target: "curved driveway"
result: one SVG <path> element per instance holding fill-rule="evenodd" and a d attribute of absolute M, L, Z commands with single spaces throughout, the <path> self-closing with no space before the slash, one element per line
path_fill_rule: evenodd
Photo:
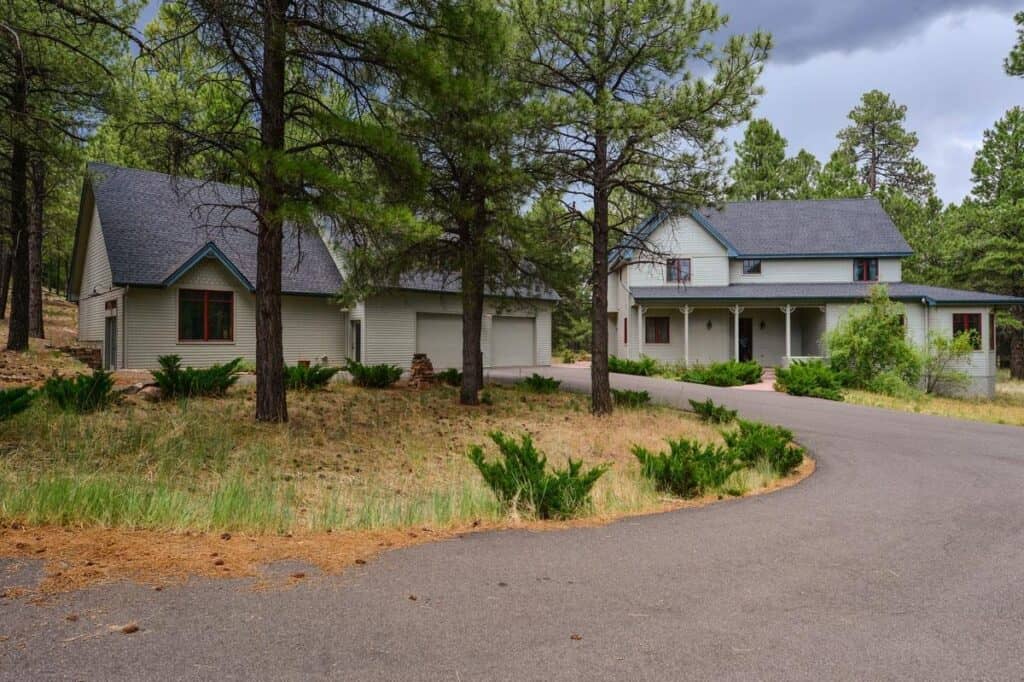
<path fill-rule="evenodd" d="M 227 581 L 203 581 L 157 593 L 136 585 L 110 586 L 67 596 L 48 608 L 0 599 L 0 659 L 0 677 L 22 679 L 45 676 L 97 679 L 114 676 L 151 678 L 544 679 L 1020 679 L 1024 674 L 1024 433 L 1021 429 L 894 412 L 775 394 L 702 387 L 656 379 L 616 376 L 612 384 L 649 390 L 657 400 L 677 405 L 706 395 L 740 410 L 743 416 L 787 425 L 818 459 L 817 473 L 800 485 L 772 494 L 691 510 L 626 520 L 605 527 L 541 533 L 517 531 L 481 534 L 394 552 L 342 576 L 278 592 L 254 592 Z M 112 623 L 138 618 L 146 628 L 136 635 L 62 641 L 59 624 L 65 612 L 100 607 Z M 544 369 L 572 388 L 586 389 L 588 370 Z"/>

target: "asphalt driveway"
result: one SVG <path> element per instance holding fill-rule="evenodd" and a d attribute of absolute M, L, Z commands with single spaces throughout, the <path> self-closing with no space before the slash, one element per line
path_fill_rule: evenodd
<path fill-rule="evenodd" d="M 0 601 L 0 678 L 287 679 L 851 679 L 1020 679 L 1024 674 L 1024 429 L 894 412 L 774 394 L 701 387 L 656 379 L 614 377 L 614 386 L 648 389 L 658 401 L 684 406 L 687 398 L 713 397 L 749 417 L 787 425 L 818 460 L 817 474 L 798 486 L 769 495 L 572 531 L 488 533 L 397 551 L 339 577 L 315 580 L 286 591 L 254 591 L 243 581 L 199 581 L 158 592 L 131 583 L 90 589 L 39 607 L 21 599 Z M 131 636 L 80 637 L 63 618 L 69 611 L 97 613 L 110 624 L 138 619 L 145 629 Z M 587 369 L 543 369 L 573 388 L 586 389 Z M 519 373 L 512 369 L 492 375 L 506 380 Z"/>

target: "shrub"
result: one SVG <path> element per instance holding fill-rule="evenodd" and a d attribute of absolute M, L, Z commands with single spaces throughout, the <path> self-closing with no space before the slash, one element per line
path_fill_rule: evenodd
<path fill-rule="evenodd" d="M 781 368 L 776 371 L 776 378 L 775 389 L 796 396 L 807 396 L 839 401 L 844 399 L 841 391 L 843 384 L 843 377 L 830 366 L 820 360 L 794 361 L 789 368 Z"/>
<path fill-rule="evenodd" d="M 562 362 L 566 364 L 570 364 L 576 361 L 577 357 L 575 352 L 571 349 L 566 349 L 561 352 L 560 356 Z"/>
<path fill-rule="evenodd" d="M 894 371 L 885 371 L 872 378 L 864 388 L 871 392 L 896 398 L 911 400 L 916 399 L 920 397 L 920 391 L 908 384 L 906 380 Z"/>
<path fill-rule="evenodd" d="M 49 378 L 43 386 L 43 392 L 61 410 L 71 412 L 86 413 L 105 408 L 114 402 L 117 396 L 113 392 L 113 377 L 111 373 L 98 368 L 91 375 L 77 374 L 73 379 L 56 376 Z"/>
<path fill-rule="evenodd" d="M 632 408 L 639 408 L 649 403 L 651 399 L 647 391 L 639 391 L 624 389 L 611 389 L 612 396 L 616 405 Z"/>
<path fill-rule="evenodd" d="M 236 358 L 224 364 L 216 364 L 203 370 L 191 367 L 181 368 L 181 358 L 177 355 L 165 355 L 158 358 L 161 369 L 153 372 L 154 379 L 160 389 L 163 398 L 182 398 L 206 396 L 222 396 L 236 383 L 241 372 L 242 358 Z"/>
<path fill-rule="evenodd" d="M 344 368 L 351 375 L 353 383 L 358 386 L 373 388 L 386 388 L 398 381 L 403 371 L 399 366 L 389 364 L 365 365 L 350 359 Z"/>
<path fill-rule="evenodd" d="M 938 334 L 931 335 L 929 339 L 929 347 L 922 360 L 924 390 L 928 393 L 937 393 L 942 392 L 955 393 L 969 385 L 970 377 L 965 373 L 955 369 L 955 364 L 969 356 L 974 350 L 974 338 L 969 333 L 961 333 L 952 338 Z"/>
<path fill-rule="evenodd" d="M 537 373 L 533 373 L 530 377 L 524 379 L 517 384 L 531 392 L 543 394 L 550 394 L 557 391 L 561 382 L 557 380 L 543 376 Z"/>
<path fill-rule="evenodd" d="M 639 360 L 620 359 L 614 356 L 609 356 L 608 361 L 609 371 L 614 373 L 627 374 L 641 376 L 654 376 L 658 370 L 657 360 L 643 355 Z"/>
<path fill-rule="evenodd" d="M 713 400 L 709 398 L 703 402 L 690 399 L 689 402 L 694 411 L 703 421 L 714 424 L 726 424 L 730 423 L 736 419 L 737 414 L 737 410 L 731 410 L 722 405 L 715 404 Z"/>
<path fill-rule="evenodd" d="M 759 383 L 763 373 L 763 369 L 759 363 L 751 360 L 742 362 L 731 360 L 726 362 L 714 363 L 708 366 L 695 366 L 683 371 L 680 376 L 681 381 L 724 387 L 736 386 Z"/>
<path fill-rule="evenodd" d="M 473 446 L 467 454 L 505 509 L 525 508 L 541 519 L 572 517 L 591 504 L 590 493 L 595 483 L 607 470 L 607 465 L 596 466 L 584 472 L 582 462 L 569 459 L 567 468 L 547 470 L 547 458 L 536 449 L 529 435 L 523 435 L 519 442 L 500 432 L 494 432 L 489 435 L 499 449 L 503 459 L 493 463 L 486 463 L 482 446 Z"/>
<path fill-rule="evenodd" d="M 792 433 L 784 428 L 751 421 L 739 420 L 739 430 L 723 432 L 723 436 L 729 449 L 736 458 L 748 466 L 755 466 L 762 461 L 766 462 L 781 476 L 787 475 L 802 462 L 804 450 L 792 444 Z"/>
<path fill-rule="evenodd" d="M 454 368 L 450 368 L 437 373 L 435 374 L 438 380 L 447 385 L 456 387 L 461 385 L 462 379 L 462 372 Z"/>
<path fill-rule="evenodd" d="M 695 441 L 683 439 L 676 440 L 668 439 L 669 452 L 652 453 L 639 445 L 634 445 L 632 452 L 641 464 L 643 476 L 651 480 L 657 489 L 684 498 L 691 498 L 722 488 L 728 478 L 744 467 L 729 450 L 710 444 L 705 445 Z"/>
<path fill-rule="evenodd" d="M 0 390 L 0 421 L 6 420 L 23 411 L 29 407 L 36 396 L 36 392 L 30 387 L 15 387 L 7 389 Z"/>
<path fill-rule="evenodd" d="M 920 376 L 921 367 L 919 355 L 907 339 L 904 326 L 905 310 L 903 305 L 890 299 L 885 285 L 878 285 L 872 288 L 870 296 L 866 303 L 852 307 L 838 326 L 826 335 L 825 340 L 832 367 L 843 375 L 848 386 L 869 389 L 873 379 L 885 372 L 893 373 L 910 385 L 916 384 Z"/>
<path fill-rule="evenodd" d="M 324 387 L 341 369 L 340 367 L 332 367 L 325 365 L 297 365 L 285 367 L 285 373 L 286 389 L 291 390 L 310 390 Z"/>

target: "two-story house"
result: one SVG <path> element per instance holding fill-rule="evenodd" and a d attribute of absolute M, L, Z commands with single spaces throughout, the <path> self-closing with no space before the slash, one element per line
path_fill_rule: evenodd
<path fill-rule="evenodd" d="M 977 349 L 960 368 L 972 377 L 969 393 L 991 395 L 995 387 L 995 312 L 998 306 L 1024 305 L 1024 299 L 902 282 L 901 263 L 913 252 L 876 199 L 843 200 L 739 202 L 679 215 L 657 214 L 641 224 L 611 253 L 608 298 L 609 353 L 626 359 L 648 356 L 667 362 L 703 364 L 731 359 L 756 360 L 765 366 L 784 366 L 794 359 L 824 356 L 823 335 L 837 326 L 848 308 L 865 299 L 874 284 L 886 283 L 891 297 L 906 305 L 905 331 L 914 343 L 925 348 L 930 333 L 952 335 L 974 330 Z"/>

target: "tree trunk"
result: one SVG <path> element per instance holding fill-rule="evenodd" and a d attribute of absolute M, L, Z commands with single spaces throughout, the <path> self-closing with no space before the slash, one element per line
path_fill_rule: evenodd
<path fill-rule="evenodd" d="M 28 350 L 29 344 L 28 307 L 29 301 L 28 252 L 28 186 L 28 151 L 24 136 L 16 133 L 11 139 L 10 184 L 11 218 L 11 236 L 13 252 L 11 303 L 7 349 L 18 351 Z M 11 100 L 11 110 L 20 121 L 16 120 L 15 125 L 23 123 L 27 117 L 27 81 L 22 77 L 16 77 Z M 23 62 L 14 69 L 15 74 L 24 74 Z"/>
<path fill-rule="evenodd" d="M 1024 329 L 1014 329 L 1011 331 L 1010 354 L 1010 374 L 1013 379 L 1024 380 Z M 1019 321 L 1023 321 L 1024 313 L 1024 308 L 1016 307 L 1012 311 L 1015 318 Z"/>
<path fill-rule="evenodd" d="M 45 188 L 45 163 L 40 159 L 34 159 L 31 163 L 31 212 L 29 221 L 28 240 L 29 306 L 29 337 L 44 339 L 43 315 L 42 253 Z"/>
<path fill-rule="evenodd" d="M 268 0 L 264 17 L 263 65 L 261 100 L 261 141 L 264 159 L 259 182 L 259 221 L 257 251 L 256 318 L 256 354 L 257 378 L 256 420 L 282 423 L 288 419 L 284 377 L 281 301 L 284 187 L 279 171 L 285 140 L 284 94 L 286 59 L 286 28 L 285 17 L 287 0 Z"/>
<path fill-rule="evenodd" d="M 484 294 L 485 266 L 476 235 L 467 239 L 463 239 L 463 254 L 461 271 L 462 309 L 462 377 L 460 393 L 460 403 L 466 405 L 477 405 L 479 401 L 479 394 L 483 384 L 483 368 L 481 343 Z"/>
<path fill-rule="evenodd" d="M 12 263 L 12 250 L 10 246 L 5 243 L 0 250 L 0 319 L 6 319 Z"/>
<path fill-rule="evenodd" d="M 613 408 L 611 399 L 608 362 L 607 306 L 609 218 L 609 191 L 607 185 L 607 136 L 599 131 L 595 137 L 595 151 L 593 189 L 594 201 L 592 231 L 593 242 L 592 255 L 591 362 L 591 412 L 599 416 L 611 414 Z"/>

